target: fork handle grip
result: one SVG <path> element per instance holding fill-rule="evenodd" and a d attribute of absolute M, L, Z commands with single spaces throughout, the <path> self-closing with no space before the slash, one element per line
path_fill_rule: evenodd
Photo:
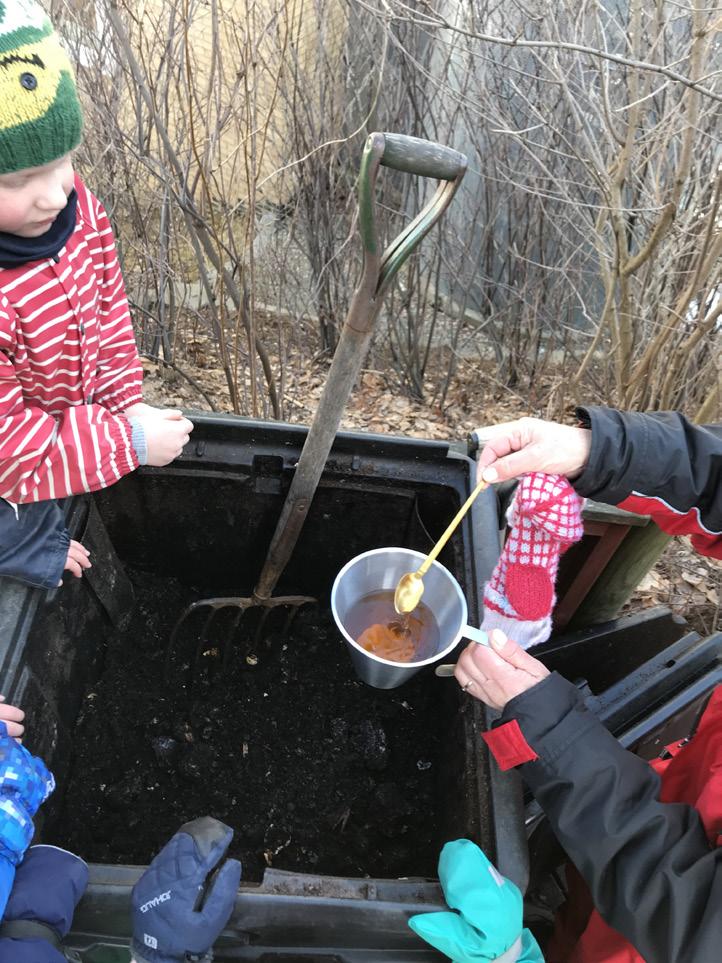
<path fill-rule="evenodd" d="M 397 133 L 383 132 L 384 150 L 380 163 L 384 166 L 407 173 L 444 180 L 454 180 L 466 171 L 467 159 L 462 153 L 443 145 L 416 137 Z"/>

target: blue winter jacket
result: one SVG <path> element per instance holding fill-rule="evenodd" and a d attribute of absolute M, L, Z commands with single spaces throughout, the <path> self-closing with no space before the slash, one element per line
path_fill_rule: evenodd
<path fill-rule="evenodd" d="M 54 779 L 40 758 L 35 757 L 22 745 L 9 735 L 5 722 L 0 722 L 0 916 L 4 909 L 12 887 L 16 867 L 22 860 L 34 834 L 33 819 L 38 809 L 55 787 Z"/>

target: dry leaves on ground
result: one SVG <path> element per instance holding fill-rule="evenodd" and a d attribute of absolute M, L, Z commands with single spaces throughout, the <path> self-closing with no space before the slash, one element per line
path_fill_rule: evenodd
<path fill-rule="evenodd" d="M 417 401 L 405 395 L 387 374 L 374 370 L 363 370 L 346 406 L 341 425 L 342 429 L 426 438 L 434 440 L 462 440 L 477 426 L 511 419 L 534 412 L 525 407 L 520 399 L 496 385 L 480 363 L 469 363 L 459 373 L 442 406 L 437 403 Z M 199 350 L 195 350 L 192 359 L 185 359 L 175 370 L 143 358 L 145 401 L 161 406 L 178 406 L 194 410 L 210 410 L 209 399 L 218 411 L 228 412 L 232 410 L 224 371 L 206 358 L 202 364 L 198 363 Z M 284 407 L 283 420 L 301 424 L 311 424 L 331 364 L 327 359 L 295 358 L 284 367 Z M 242 398 L 249 398 L 248 376 L 240 378 Z M 430 400 L 434 398 L 436 386 L 430 378 L 424 389 Z M 256 417 L 270 417 L 267 411 L 259 409 Z M 243 413 L 250 414 L 250 407 Z"/>
<path fill-rule="evenodd" d="M 722 594 L 722 562 L 701 556 L 692 547 L 688 539 L 674 539 L 669 545 L 653 570 L 644 577 L 627 606 L 625 612 L 637 611 L 656 605 L 665 605 L 686 619 L 694 630 L 705 636 L 722 629 L 722 618 L 720 612 L 720 598 Z"/>

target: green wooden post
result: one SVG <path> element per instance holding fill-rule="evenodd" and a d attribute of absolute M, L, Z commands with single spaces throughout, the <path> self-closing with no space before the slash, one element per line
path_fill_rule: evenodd
<path fill-rule="evenodd" d="M 580 628 L 610 620 L 616 617 L 623 606 L 629 599 L 643 578 L 653 567 L 672 538 L 650 520 L 644 527 L 632 527 L 610 561 L 595 583 L 570 622 L 568 629 Z"/>

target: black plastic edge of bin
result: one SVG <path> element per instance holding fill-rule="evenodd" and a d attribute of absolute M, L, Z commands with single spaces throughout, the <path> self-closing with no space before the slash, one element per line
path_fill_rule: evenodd
<path fill-rule="evenodd" d="M 412 939 L 407 921 L 411 914 L 444 909 L 443 899 L 438 882 L 424 880 L 344 879 L 268 870 L 261 885 L 241 885 L 231 918 L 215 946 L 215 959 L 222 963 L 226 960 L 271 960 L 291 952 L 294 960 L 337 958 L 344 963 L 392 963 L 397 960 L 412 963 L 431 963 L 441 958 L 422 943 Z M 73 930 L 65 945 L 81 953 L 96 945 L 125 946 L 130 936 L 129 891 L 145 867 L 90 864 L 89 888 L 76 913 Z M 328 944 L 328 934 L 334 934 L 333 947 Z"/>

